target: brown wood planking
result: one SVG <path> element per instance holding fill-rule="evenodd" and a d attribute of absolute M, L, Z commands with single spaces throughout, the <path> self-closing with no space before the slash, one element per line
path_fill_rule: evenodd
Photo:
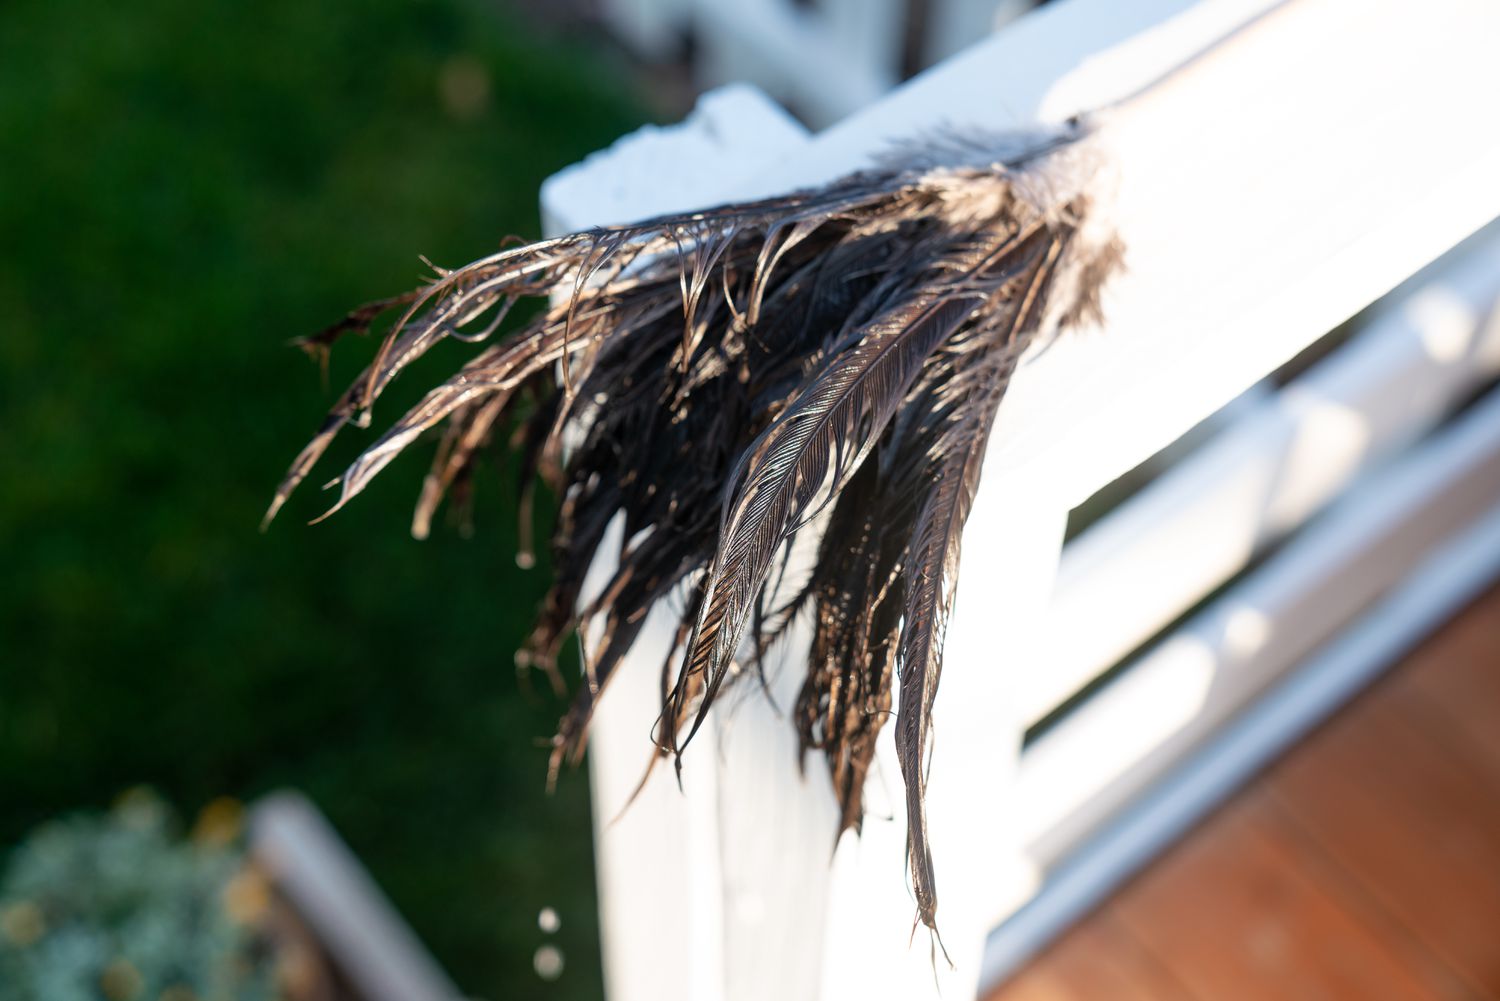
<path fill-rule="evenodd" d="M 1070 1001 L 1097 998 L 1221 1001 L 1256 999 L 1500 998 L 1500 692 L 1500 587 L 1495 588 L 1428 641 L 1373 690 L 1352 704 L 1004 985 L 989 1001 Z"/>
<path fill-rule="evenodd" d="M 1360 881 L 1365 891 L 1484 997 L 1500 997 L 1500 775 L 1479 746 L 1421 695 L 1409 676 L 1449 660 L 1446 653 L 1440 657 L 1418 656 L 1312 737 L 1263 779 L 1269 790 L 1328 857 Z M 1453 651 L 1451 631 L 1427 649 Z M 1451 627 L 1462 636 L 1475 620 L 1465 615 Z M 1491 720 L 1500 712 L 1499 700 L 1486 708 Z M 1482 716 L 1486 707 L 1473 706 L 1464 712 Z"/>
<path fill-rule="evenodd" d="M 1328 897 L 1376 933 L 1395 957 L 1429 987 L 1434 997 L 1450 1001 L 1476 1001 L 1486 996 L 1432 948 L 1430 942 L 1414 934 L 1406 922 L 1387 908 L 1364 879 L 1352 872 L 1322 844 L 1281 804 L 1267 794 L 1264 817 L 1294 849 L 1301 865 L 1313 876 Z"/>
<path fill-rule="evenodd" d="M 1464 612 L 1414 654 L 1411 664 L 1393 679 L 1394 685 L 1431 705 L 1438 716 L 1452 728 L 1452 736 L 1471 743 L 1481 758 L 1500 775 L 1500 588 L 1495 588 Z"/>
<path fill-rule="evenodd" d="M 1084 919 L 1051 945 L 991 997 L 990 1001 L 1177 1001 L 1197 1001 L 1161 967 L 1154 957 L 1135 939 L 1107 906 Z"/>
<path fill-rule="evenodd" d="M 1394 942 L 1332 898 L 1266 814 L 1272 807 L 1261 792 L 1251 788 L 1111 901 L 1131 932 L 1150 949 L 1172 974 L 1203 1001 L 1394 1001 L 1442 997 L 1437 987 L 1404 960 L 1404 943 Z"/>

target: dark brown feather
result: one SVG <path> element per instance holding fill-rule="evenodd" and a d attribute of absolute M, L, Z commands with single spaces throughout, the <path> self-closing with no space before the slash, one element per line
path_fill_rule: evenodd
<path fill-rule="evenodd" d="M 957 577 L 961 531 L 974 497 L 989 430 L 1011 372 L 1025 347 L 1096 305 L 1097 289 L 1119 257 L 1113 241 L 1081 241 L 1087 198 L 1044 174 L 1071 137 L 1053 134 L 1023 145 L 1007 139 L 987 161 L 974 143 L 951 145 L 952 160 L 858 174 L 821 189 L 513 247 L 454 271 L 441 270 L 420 290 L 358 310 L 312 343 L 322 349 L 344 330 L 364 327 L 382 307 L 404 306 L 372 362 L 340 399 L 276 491 L 269 521 L 346 424 L 367 425 L 374 401 L 408 364 L 443 339 L 488 341 L 517 299 L 551 299 L 541 314 L 504 340 L 484 347 L 363 451 L 340 477 L 336 509 L 356 497 L 387 464 L 426 433 L 441 428 L 438 450 L 413 517 L 413 534 L 426 535 L 441 500 L 463 492 L 476 462 L 509 437 L 521 452 L 523 511 L 529 512 L 532 479 L 546 481 L 559 500 L 551 548 L 553 583 L 517 665 L 555 672 L 559 651 L 569 633 L 589 626 L 584 680 L 559 728 L 552 768 L 581 754 L 592 712 L 656 603 L 684 600 L 676 654 L 664 665 L 658 744 L 666 755 L 680 755 L 740 660 L 758 656 L 801 614 L 813 617 L 807 675 L 792 716 L 804 750 L 823 751 L 840 802 L 841 830 L 861 824 L 865 780 L 899 680 L 898 755 L 906 787 L 912 881 L 920 920 L 934 927 L 937 897 L 923 803 L 929 724 Z M 820 532 L 814 567 L 796 586 L 777 579 L 795 536 Z M 599 560 L 611 568 L 598 594 L 584 594 L 584 579 Z M 1055 204 L 1038 204 L 1034 191 L 1075 192 Z M 530 561 L 529 523 L 518 560 Z"/>

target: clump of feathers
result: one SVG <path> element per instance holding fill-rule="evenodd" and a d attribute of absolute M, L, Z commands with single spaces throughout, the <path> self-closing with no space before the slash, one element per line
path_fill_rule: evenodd
<path fill-rule="evenodd" d="M 412 525 L 424 537 L 443 498 L 466 501 L 471 473 L 489 448 L 508 442 L 521 454 L 522 565 L 528 565 L 532 484 L 540 479 L 560 501 L 551 545 L 554 579 L 519 661 L 557 675 L 556 657 L 569 634 L 588 635 L 584 678 L 555 738 L 553 765 L 581 756 L 591 714 L 654 605 L 676 590 L 688 594 L 674 652 L 663 667 L 663 707 L 654 738 L 663 756 L 680 756 L 740 662 L 759 656 L 799 614 L 812 616 L 807 678 L 791 714 L 804 750 L 824 755 L 842 811 L 841 830 L 860 826 L 865 778 L 899 684 L 896 743 L 907 794 L 911 878 L 920 921 L 934 928 L 937 899 L 923 803 L 931 713 L 958 573 L 959 546 L 996 410 L 1019 357 L 1029 346 L 1097 310 L 1099 288 L 1120 257 L 1119 246 L 1091 214 L 1091 164 L 1076 126 L 1048 134 L 998 140 L 935 143 L 821 188 L 511 247 L 456 270 L 440 269 L 421 289 L 360 308 L 304 345 L 320 355 L 343 333 L 366 330 L 386 310 L 401 309 L 372 362 L 338 401 L 277 489 L 269 521 L 346 425 L 368 426 L 373 401 L 409 363 L 445 338 L 486 345 L 364 450 L 338 479 L 338 508 L 364 489 L 381 469 L 430 430 L 440 434 Z M 790 586 L 780 577 L 798 531 L 821 531 L 813 569 Z M 541 314 L 505 338 L 494 337 L 513 304 L 524 298 L 549 302 Z M 598 594 L 584 595 L 584 576 L 599 556 L 617 566 Z M 623 517 L 619 548 L 601 552 L 608 526 Z"/>

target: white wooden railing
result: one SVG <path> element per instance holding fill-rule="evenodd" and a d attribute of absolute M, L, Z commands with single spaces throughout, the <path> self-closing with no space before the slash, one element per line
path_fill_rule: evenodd
<path fill-rule="evenodd" d="M 816 125 L 834 122 L 878 99 L 902 80 L 909 60 L 922 69 L 957 52 L 1034 6 L 1035 0 L 791 0 L 602 0 L 600 9 L 606 23 L 637 54 L 653 61 L 678 57 L 686 37 L 694 39 L 692 72 L 703 87 L 739 80 L 754 83 Z M 914 53 L 905 51 L 913 34 L 918 41 Z"/>
<path fill-rule="evenodd" d="M 1449 416 L 1500 372 L 1500 323 L 1487 322 L 1500 280 L 1500 152 L 1493 102 L 1500 89 L 1500 6 L 1489 0 L 1432 0 L 1424 5 L 1346 0 L 1270 0 L 1059 0 L 815 136 L 748 87 L 712 94 L 682 126 L 634 137 L 547 182 L 541 199 L 552 230 L 615 222 L 825 181 L 867 163 L 891 143 L 941 126 L 992 129 L 1060 119 L 1128 94 L 1232 32 L 1236 36 L 1114 130 L 1119 189 L 1113 212 L 1130 257 L 1107 302 L 1107 329 L 1073 335 L 1023 366 L 1003 406 L 971 522 L 936 718 L 928 802 L 950 970 L 912 930 L 897 769 L 887 726 L 867 793 L 871 819 L 829 854 L 837 821 L 824 770 L 799 777 L 792 726 L 751 686 L 686 757 L 683 793 L 664 774 L 621 814 L 647 756 L 668 629 L 649 630 L 602 706 L 591 749 L 606 977 L 611 999 L 964 998 L 1009 969 L 1500 569 L 1500 396 L 1493 390 L 1451 420 Z M 1159 454 L 1171 460 L 1152 482 L 1063 546 L 1069 512 L 1119 476 Z M 1262 382 L 1295 354 L 1400 285 L 1355 336 L 1283 386 Z M 1145 644 L 1120 672 L 1023 748 L 1022 734 Z M 786 653 L 772 690 L 790 705 L 803 665 Z"/>

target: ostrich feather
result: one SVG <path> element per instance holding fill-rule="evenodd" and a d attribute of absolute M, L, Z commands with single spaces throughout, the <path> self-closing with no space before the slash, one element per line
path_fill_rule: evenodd
<path fill-rule="evenodd" d="M 760 654 L 802 615 L 813 622 L 807 676 L 791 716 L 804 753 L 822 752 L 839 798 L 841 830 L 859 827 L 875 741 L 898 695 L 896 741 L 907 798 L 911 876 L 919 920 L 935 928 L 937 892 L 924 808 L 925 766 L 947 622 L 954 603 L 962 528 L 974 499 L 989 433 L 1011 373 L 1027 348 L 1090 313 L 1121 249 L 1090 208 L 1095 189 L 1079 124 L 1050 134 L 934 143 L 822 188 L 507 248 L 459 269 L 437 269 L 423 288 L 360 308 L 303 345 L 319 356 L 345 332 L 367 329 L 381 312 L 401 309 L 370 364 L 338 400 L 274 493 L 268 522 L 348 425 L 368 426 L 377 398 L 411 362 L 447 338 L 480 344 L 473 356 L 366 447 L 338 477 L 335 510 L 354 499 L 396 457 L 430 432 L 440 439 L 413 516 L 412 533 L 425 537 L 444 498 L 467 507 L 472 470 L 507 439 L 521 454 L 522 565 L 529 565 L 532 482 L 546 483 L 558 502 L 551 548 L 553 580 L 517 665 L 542 669 L 561 687 L 555 661 L 567 635 L 585 626 L 584 676 L 555 738 L 552 769 L 582 754 L 590 717 L 655 604 L 685 595 L 676 643 L 663 668 L 658 748 L 678 760 L 740 663 Z M 803 582 L 780 581 L 793 538 L 818 532 L 817 559 Z M 537 317 L 496 341 L 511 305 L 526 298 L 547 303 Z M 584 577 L 601 558 L 615 566 L 599 592 L 584 595 Z M 614 520 L 624 522 L 617 547 L 604 548 Z"/>

